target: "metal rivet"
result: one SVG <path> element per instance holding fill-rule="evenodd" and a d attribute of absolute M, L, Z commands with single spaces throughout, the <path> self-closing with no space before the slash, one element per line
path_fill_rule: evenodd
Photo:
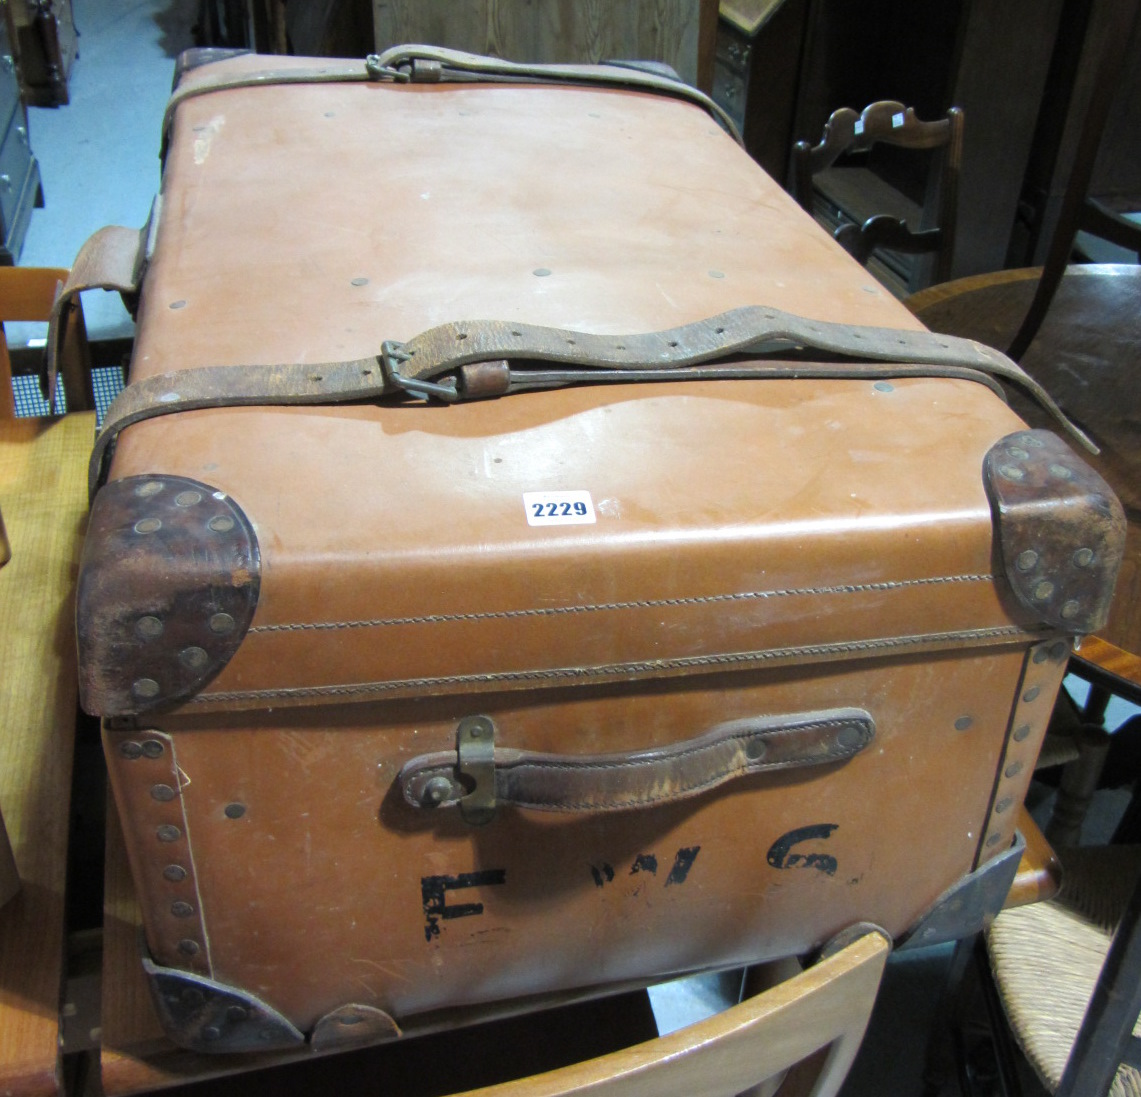
<path fill-rule="evenodd" d="M 159 683 L 155 680 L 150 678 L 141 678 L 133 682 L 131 689 L 133 694 L 137 697 L 145 699 L 155 698 L 160 691 Z"/>
<path fill-rule="evenodd" d="M 1063 604 L 1060 613 L 1063 618 L 1068 620 L 1074 617 L 1080 612 L 1081 606 L 1077 600 L 1069 600 Z"/>
<path fill-rule="evenodd" d="M 203 1027 L 200 1031 L 201 1038 L 206 1041 L 213 1041 L 220 1038 L 221 1032 L 219 1028 L 211 1025 Z"/>
<path fill-rule="evenodd" d="M 1000 814 L 1006 812 L 1013 805 L 1013 798 L 1007 797 L 998 801 L 995 807 L 995 812 Z"/>
<path fill-rule="evenodd" d="M 227 805 L 224 810 L 224 814 L 231 819 L 237 819 L 242 817 L 247 810 L 244 804 L 238 802 L 234 802 Z"/>
<path fill-rule="evenodd" d="M 153 759 L 160 757 L 165 751 L 164 745 L 160 740 L 150 739 L 143 742 L 142 747 L 143 754 L 148 758 Z"/>
<path fill-rule="evenodd" d="M 999 474 L 1005 478 L 1015 481 L 1020 481 L 1024 479 L 1025 475 L 1024 471 L 1019 467 L 1011 465 L 1004 465 L 999 468 Z"/>
<path fill-rule="evenodd" d="M 1020 761 L 1016 761 L 1009 765 L 1004 772 L 1004 776 L 1011 779 L 1021 773 L 1024 768 L 1024 764 Z"/>
<path fill-rule="evenodd" d="M 169 824 L 165 824 L 158 827 L 156 831 L 156 836 L 159 841 L 166 843 L 177 841 L 181 836 L 181 832 L 178 827 Z"/>
<path fill-rule="evenodd" d="M 200 669 L 206 665 L 209 659 L 208 654 L 202 647 L 192 646 L 181 651 L 179 655 L 180 661 L 187 667 L 195 670 Z"/>
<path fill-rule="evenodd" d="M 177 883 L 185 880 L 187 873 L 186 869 L 182 866 L 177 864 L 170 864 L 165 867 L 162 874 L 165 879 L 171 882 Z"/>
<path fill-rule="evenodd" d="M 541 267 L 533 270 L 533 275 L 537 277 L 546 277 L 552 274 L 551 270 Z"/>
<path fill-rule="evenodd" d="M 157 784 L 151 787 L 150 792 L 151 797 L 157 801 L 162 802 L 168 802 L 173 800 L 177 795 L 176 789 L 166 784 Z"/>
<path fill-rule="evenodd" d="M 202 501 L 202 496 L 200 492 L 192 490 L 188 490 L 179 493 L 175 498 L 176 505 L 183 507 L 189 507 L 195 505 Z"/>
<path fill-rule="evenodd" d="M 191 917 L 194 913 L 194 908 L 190 903 L 180 900 L 171 904 L 170 911 L 173 916 L 180 918 Z"/>
<path fill-rule="evenodd" d="M 1046 661 L 1049 657 L 1049 651 L 1043 647 L 1039 647 L 1034 652 L 1032 660 L 1035 664 L 1040 664 Z"/>
<path fill-rule="evenodd" d="M 143 534 L 149 534 L 157 531 L 161 528 L 162 523 L 159 519 L 153 518 L 147 518 L 136 522 L 133 528 L 136 533 Z"/>
<path fill-rule="evenodd" d="M 745 751 L 746 755 L 749 759 L 756 760 L 763 758 L 767 751 L 767 744 L 763 739 L 757 738 L 752 738 L 746 744 Z"/>
<path fill-rule="evenodd" d="M 184 308 L 187 304 L 187 300 L 181 299 L 170 303 L 169 308 L 172 309 L 179 309 Z"/>
<path fill-rule="evenodd" d="M 249 1015 L 248 1010 L 242 1006 L 235 1004 L 229 1006 L 226 1011 L 226 1016 L 229 1021 L 234 1022 L 240 1022 L 246 1020 Z"/>
<path fill-rule="evenodd" d="M 219 515 L 210 519 L 206 526 L 213 532 L 227 532 L 234 528 L 234 520 L 228 516 L 224 515 Z"/>
<path fill-rule="evenodd" d="M 878 381 L 874 383 L 873 387 L 876 391 L 889 393 L 894 391 L 894 387 L 891 383 L 884 381 Z"/>
<path fill-rule="evenodd" d="M 1073 473 L 1071 469 L 1059 464 L 1051 464 L 1049 467 L 1050 474 L 1057 478 L 1065 480 L 1069 480 L 1073 479 Z"/>
<path fill-rule="evenodd" d="M 1084 568 L 1089 566 L 1094 561 L 1094 551 L 1087 547 L 1084 547 L 1077 550 L 1073 556 L 1073 561 L 1076 566 Z"/>
<path fill-rule="evenodd" d="M 159 481 L 151 480 L 147 481 L 135 488 L 134 494 L 140 497 L 149 497 L 160 493 L 164 487 L 163 483 Z"/>
<path fill-rule="evenodd" d="M 1038 561 L 1039 557 L 1038 553 L 1030 548 L 1021 552 L 1016 559 L 1016 567 L 1021 571 L 1028 571 L 1034 568 Z"/>
<path fill-rule="evenodd" d="M 437 776 L 430 779 L 423 788 L 421 799 L 424 804 L 439 804 L 448 798 L 453 792 L 453 784 L 447 777 Z"/>
<path fill-rule="evenodd" d="M 1037 699 L 1041 691 L 1039 686 L 1029 688 L 1024 694 L 1022 699 L 1026 702 L 1032 702 Z"/>
<path fill-rule="evenodd" d="M 1050 647 L 1049 652 L 1052 659 L 1059 660 L 1068 656 L 1068 645 L 1063 641 L 1057 641 Z"/>
<path fill-rule="evenodd" d="M 197 954 L 200 949 L 199 943 L 192 939 L 184 939 L 178 942 L 178 948 L 179 952 L 185 955 L 190 956 Z"/>
<path fill-rule="evenodd" d="M 1007 454 L 1013 458 L 1021 460 L 1029 458 L 1029 453 L 1024 449 L 1017 447 L 1011 447 L 1006 450 Z"/>
<path fill-rule="evenodd" d="M 1040 601 L 1046 601 L 1052 596 L 1055 590 L 1055 584 L 1048 580 L 1043 580 L 1035 585 L 1033 592 L 1034 599 Z"/>
<path fill-rule="evenodd" d="M 852 749 L 858 747 L 863 741 L 863 736 L 858 728 L 854 727 L 846 727 L 841 729 L 837 736 L 837 742 L 839 746 L 845 749 Z"/>
<path fill-rule="evenodd" d="M 1018 441 L 1023 445 L 1034 448 L 1041 448 L 1045 445 L 1041 439 L 1031 434 L 1027 434 L 1019 437 Z"/>
<path fill-rule="evenodd" d="M 994 833 L 989 836 L 986 841 L 986 847 L 993 847 L 1001 842 L 1003 839 L 1002 833 Z"/>
<path fill-rule="evenodd" d="M 722 279 L 725 277 L 724 273 L 718 270 L 712 270 L 712 269 L 708 271 L 708 276 L 715 279 Z"/>
<path fill-rule="evenodd" d="M 1025 724 L 1018 727 L 1013 733 L 1013 739 L 1018 742 L 1021 742 L 1028 738 L 1031 732 L 1031 726 Z"/>
<path fill-rule="evenodd" d="M 365 286 L 369 283 L 369 279 L 366 277 L 356 277 L 351 280 L 351 285 L 357 287 Z"/>
<path fill-rule="evenodd" d="M 119 745 L 120 754 L 125 758 L 133 760 L 142 756 L 142 747 L 140 743 L 133 741 L 125 741 Z"/>
<path fill-rule="evenodd" d="M 235 626 L 235 621 L 233 617 L 227 613 L 221 612 L 213 614 L 209 621 L 209 627 L 211 631 L 217 634 L 222 634 L 227 633 L 233 630 Z"/>
<path fill-rule="evenodd" d="M 352 1026 L 362 1023 L 362 1019 L 359 1015 L 353 1014 L 346 1014 L 337 1018 L 337 1023 L 344 1026 Z"/>
<path fill-rule="evenodd" d="M 181 1000 L 189 1005 L 202 1005 L 205 1001 L 205 996 L 202 990 L 196 987 L 189 987 L 184 989 L 181 995 Z"/>
<path fill-rule="evenodd" d="M 163 631 L 163 623 L 159 618 L 152 615 L 147 615 L 138 619 L 135 628 L 136 634 L 142 638 L 147 639 L 154 639 L 161 635 Z"/>
<path fill-rule="evenodd" d="M 961 716 L 955 720 L 954 725 L 955 729 L 959 731 L 964 731 L 973 726 L 973 718 L 969 716 Z"/>

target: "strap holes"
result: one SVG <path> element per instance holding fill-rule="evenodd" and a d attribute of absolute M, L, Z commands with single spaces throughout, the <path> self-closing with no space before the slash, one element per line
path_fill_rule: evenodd
<path fill-rule="evenodd" d="M 718 327 L 714 329 L 716 334 L 721 335 L 719 334 L 724 334 L 725 330 L 723 327 Z"/>
<path fill-rule="evenodd" d="M 626 349 L 625 345 L 624 345 L 618 344 L 620 345 L 616 345 L 615 349 L 619 351 L 625 351 Z"/>
<path fill-rule="evenodd" d="M 675 348 L 679 345 L 677 340 L 672 340 L 668 342 L 668 347 Z"/>
<path fill-rule="evenodd" d="M 510 334 L 514 337 L 521 337 L 521 332 L 513 330 Z"/>
<path fill-rule="evenodd" d="M 457 341 L 461 341 L 466 340 L 467 334 L 462 332 L 458 332 L 456 336 Z"/>
<path fill-rule="evenodd" d="M 323 380 L 323 376 L 319 374 L 315 374 L 310 376 L 310 380 L 314 382 L 320 382 Z"/>
<path fill-rule="evenodd" d="M 369 376 L 373 373 L 372 369 L 363 369 L 362 372 L 362 376 Z"/>
<path fill-rule="evenodd" d="M 575 345 L 575 340 L 573 339 L 567 339 L 566 341 L 568 345 Z"/>

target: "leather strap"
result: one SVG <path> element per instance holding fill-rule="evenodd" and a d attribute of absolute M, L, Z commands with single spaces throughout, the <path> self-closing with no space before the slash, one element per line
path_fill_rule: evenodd
<path fill-rule="evenodd" d="M 492 807 L 506 804 L 543 811 L 590 812 L 642 808 L 689 798 L 737 778 L 772 771 L 842 762 L 863 750 L 875 737 L 875 722 L 865 710 L 852 708 L 739 720 L 723 724 L 694 739 L 648 750 L 596 755 L 558 755 L 495 747 L 485 753 L 491 763 L 486 777 L 494 789 L 469 788 L 473 780 L 464 763 L 462 748 L 420 756 L 404 764 L 397 777 L 406 803 L 419 810 L 463 806 L 483 791 Z M 463 722 L 482 724 L 494 739 L 494 725 L 488 717 L 475 717 Z"/>
<path fill-rule="evenodd" d="M 239 74 L 223 74 L 178 88 L 171 97 L 165 110 L 162 130 L 164 144 L 178 106 L 188 99 L 215 92 L 243 88 L 297 84 L 344 82 L 454 83 L 459 82 L 507 83 L 511 82 L 590 85 L 652 92 L 690 101 L 708 111 L 740 145 L 744 143 L 730 116 L 707 95 L 677 79 L 623 63 L 586 64 L 525 64 L 429 45 L 399 45 L 361 61 L 332 59 L 318 66 L 273 69 Z"/>
<path fill-rule="evenodd" d="M 999 352 L 974 341 L 920 331 L 849 326 L 802 318 L 776 309 L 751 306 L 663 332 L 617 336 L 494 321 L 455 322 L 432 328 L 405 343 L 385 342 L 380 357 L 328 363 L 202 367 L 167 372 L 130 385 L 113 401 L 93 449 L 88 483 L 92 494 L 100 481 L 107 449 L 124 427 L 160 415 L 211 407 L 335 403 L 372 400 L 404 390 L 452 401 L 539 387 L 546 388 L 581 382 L 625 382 L 672 379 L 937 376 L 960 377 L 985 382 L 997 376 L 1030 392 L 1086 449 L 1097 450 L 1086 436 L 1069 421 L 1041 386 Z M 758 362 L 706 365 L 734 354 L 754 354 L 780 347 L 781 359 Z M 789 354 L 790 348 L 802 347 L 864 362 L 806 361 Z M 559 369 L 539 371 L 516 362 L 556 363 Z M 471 368 L 490 363 L 491 384 Z M 458 381 L 450 373 L 463 370 Z"/>
<path fill-rule="evenodd" d="M 129 295 L 137 292 L 146 253 L 146 242 L 155 219 L 152 212 L 152 219 L 142 230 L 111 226 L 100 229 L 84 243 L 72 266 L 70 274 L 56 298 L 50 313 L 45 364 L 44 393 L 50 408 L 54 408 L 60 354 L 73 301 L 82 291 L 99 288 Z"/>

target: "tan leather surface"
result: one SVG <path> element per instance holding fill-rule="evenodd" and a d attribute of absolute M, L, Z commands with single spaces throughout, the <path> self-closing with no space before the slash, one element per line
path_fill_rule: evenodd
<path fill-rule="evenodd" d="M 145 733 L 108 731 L 110 768 L 157 959 L 180 964 L 179 942 L 202 920 L 196 966 L 260 995 L 302 1027 L 351 1000 L 403 1016 L 479 1002 L 804 952 L 854 921 L 870 920 L 899 935 L 980 856 L 1031 628 L 992 573 L 992 534 L 980 470 L 987 449 L 1021 423 L 986 387 L 963 380 L 909 380 L 706 382 L 558 390 L 469 405 L 199 410 L 131 426 L 120 439 L 111 477 L 164 473 L 199 479 L 232 496 L 255 525 L 262 554 L 261 597 L 250 634 L 202 699 L 152 723 L 170 738 L 185 833 L 173 844 L 154 840 L 174 808 L 151 797 L 146 765 L 118 753 L 120 739 Z M 350 359 L 449 320 L 492 317 L 606 333 L 665 329 L 742 305 L 765 304 L 824 320 L 915 329 L 917 325 L 697 108 L 651 95 L 550 88 L 325 85 L 204 94 L 176 111 L 156 254 L 143 288 L 133 378 L 196 365 Z M 493 717 L 511 747 L 547 753 L 637 751 L 693 737 L 731 719 L 850 706 L 868 709 L 878 729 L 875 744 L 840 766 L 752 777 L 676 805 L 576 819 L 511 809 L 480 830 L 406 806 L 393 779 L 411 756 L 454 747 L 456 723 L 478 712 Z M 591 525 L 530 527 L 523 492 L 588 490 L 598 517 Z M 447 919 L 432 904 L 444 878 L 502 870 L 504 883 L 438 893 L 448 906 L 480 901 L 483 914 Z M 162 869 L 182 856 L 197 899 L 171 894 Z M 829 832 L 781 852 L 780 839 L 811 825 Z"/>
<path fill-rule="evenodd" d="M 254 991 L 304 1029 L 328 1010 L 352 1000 L 380 1007 L 397 1018 L 443 1007 L 804 952 L 855 920 L 872 920 L 898 935 L 954 880 L 970 868 L 981 840 L 1022 653 L 1007 649 L 992 653 L 705 677 L 639 689 L 606 687 L 254 712 L 226 718 L 167 718 L 160 723 L 173 737 L 189 842 L 161 843 L 154 836 L 172 805 L 150 799 L 146 760 L 124 760 L 115 743 L 144 733 L 109 733 L 109 766 L 148 919 L 148 940 L 159 961 L 180 964 L 178 942 L 194 929 L 195 916 L 173 917 L 170 903 L 185 897 L 185 883 L 169 883 L 161 873 L 172 861 L 194 872 L 213 977 Z M 404 803 L 394 779 L 400 766 L 417 753 L 451 747 L 459 717 L 478 711 L 493 715 L 505 741 L 532 750 L 620 750 L 669 743 L 731 718 L 844 704 L 858 695 L 876 720 L 876 744 L 839 766 L 755 777 L 669 807 L 582 817 L 508 809 L 486 827 L 470 828 L 451 810 L 430 818 Z M 484 913 L 437 921 L 439 935 L 427 932 L 424 879 L 504 870 L 504 883 L 445 891 L 445 906 L 482 902 Z M 795 843 L 779 869 L 767 859 L 779 838 L 800 827 L 835 824 L 829 836 Z M 666 884 L 680 853 L 698 849 L 683 883 Z M 813 854 L 837 859 L 832 875 L 806 860 Z M 224 814 L 231 803 L 245 805 L 240 819 Z"/>

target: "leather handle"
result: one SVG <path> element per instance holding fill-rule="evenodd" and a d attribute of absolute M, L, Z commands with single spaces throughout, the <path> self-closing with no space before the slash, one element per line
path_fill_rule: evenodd
<path fill-rule="evenodd" d="M 405 763 L 397 777 L 407 804 L 428 811 L 458 806 L 469 822 L 486 822 L 498 805 L 508 804 L 542 811 L 593 812 L 648 807 L 691 797 L 739 777 L 770 771 L 842 762 L 864 749 L 875 736 L 874 720 L 866 711 L 854 708 L 742 719 L 722 724 L 693 739 L 650 749 L 599 755 L 561 755 L 526 751 L 495 746 L 496 728 L 489 716 L 471 717 L 460 723 L 456 750 L 426 754 Z"/>

